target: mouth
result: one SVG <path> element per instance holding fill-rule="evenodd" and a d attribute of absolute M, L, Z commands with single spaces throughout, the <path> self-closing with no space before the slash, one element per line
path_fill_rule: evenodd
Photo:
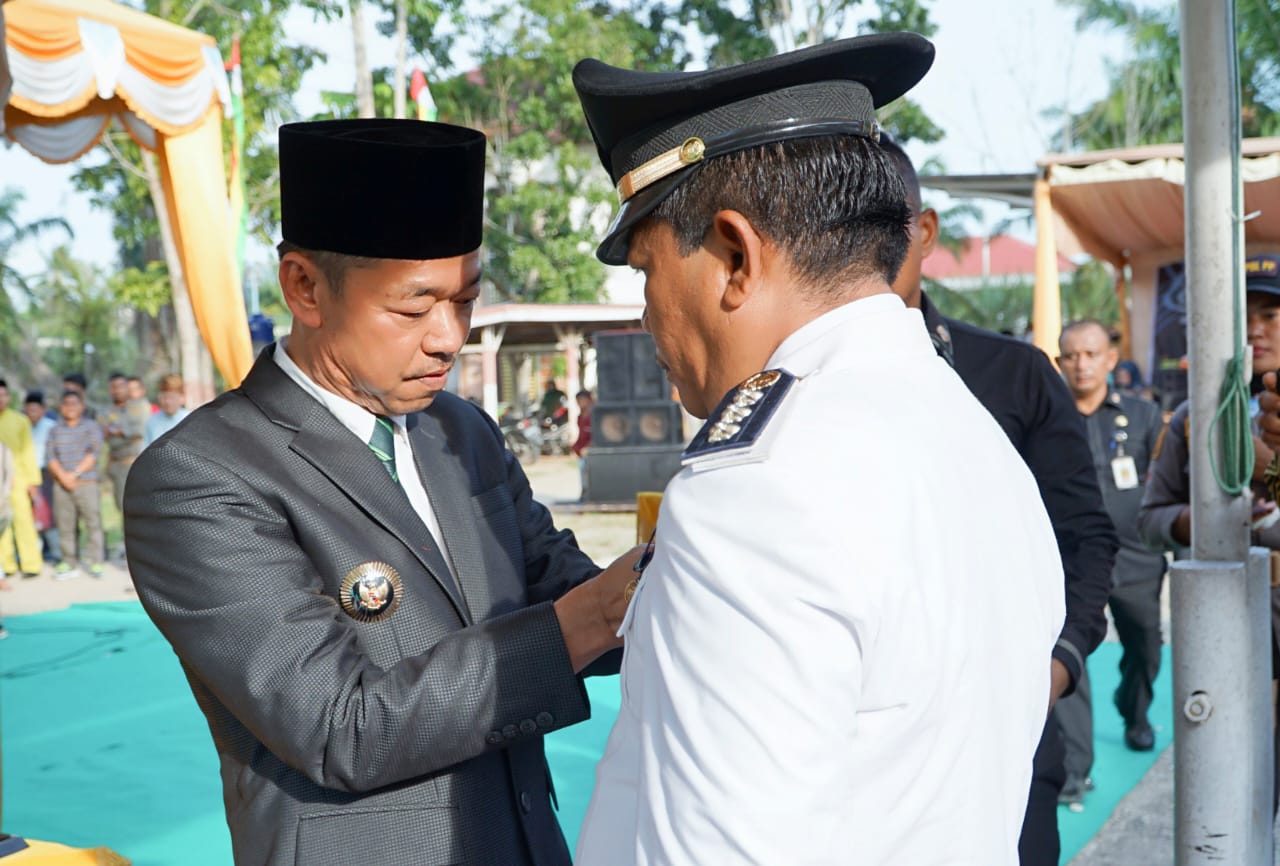
<path fill-rule="evenodd" d="M 430 385 L 436 385 L 445 382 L 452 368 L 451 365 L 438 370 L 427 373 L 409 377 L 409 381 L 415 381 Z"/>

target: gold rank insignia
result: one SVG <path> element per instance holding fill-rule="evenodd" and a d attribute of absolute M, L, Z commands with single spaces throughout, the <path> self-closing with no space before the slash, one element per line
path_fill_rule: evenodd
<path fill-rule="evenodd" d="M 784 370 L 768 370 L 753 375 L 727 394 L 682 455 L 682 462 L 687 463 L 709 455 L 717 455 L 732 451 L 736 454 L 753 453 L 771 417 L 796 380 L 795 376 Z"/>
<path fill-rule="evenodd" d="M 362 622 L 374 622 L 389 617 L 399 605 L 403 591 L 401 578 L 394 568 L 383 562 L 366 562 L 352 568 L 343 578 L 339 596 L 344 611 L 353 618 Z"/>

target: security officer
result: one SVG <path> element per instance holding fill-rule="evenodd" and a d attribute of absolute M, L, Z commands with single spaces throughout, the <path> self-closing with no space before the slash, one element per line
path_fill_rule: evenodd
<path fill-rule="evenodd" d="M 1095 320 L 1082 320 L 1067 325 L 1060 334 L 1058 363 L 1085 424 L 1104 504 L 1120 539 L 1109 602 L 1123 651 L 1120 667 L 1121 679 L 1113 700 L 1125 723 L 1124 743 L 1134 751 L 1150 751 L 1154 746 L 1154 733 L 1147 717 L 1161 660 L 1160 593 L 1165 567 L 1164 557 L 1147 546 L 1137 533 L 1137 515 L 1142 499 L 1143 482 L 1163 423 L 1159 408 L 1152 402 L 1122 394 L 1110 385 L 1109 376 L 1117 368 L 1118 354 L 1105 327 Z M 1056 703 L 1054 712 L 1065 737 L 1067 779 L 1059 800 L 1078 808 L 1090 783 L 1093 758 L 1093 720 L 1088 675 L 1080 677 L 1074 693 Z"/>
<path fill-rule="evenodd" d="M 1275 372 L 1280 366 L 1280 256 L 1261 254 L 1245 259 L 1247 340 L 1253 356 L 1254 379 L 1251 387 L 1259 401 L 1255 419 L 1260 436 L 1254 436 L 1255 464 L 1252 478 L 1255 509 L 1253 544 L 1280 551 L 1280 523 L 1276 522 L 1276 496 L 1280 491 L 1280 467 L 1273 449 L 1280 446 L 1280 417 L 1276 413 Z M 1190 429 L 1189 400 L 1179 404 L 1158 438 L 1138 517 L 1138 529 L 1143 540 L 1153 549 L 1183 551 L 1192 544 L 1189 460 Z M 1272 580 L 1271 595 L 1273 695 L 1280 695 L 1273 686 L 1280 677 L 1280 589 Z M 1280 806 L 1280 724 L 1275 727 L 1276 784 L 1273 805 Z"/>
<path fill-rule="evenodd" d="M 887 142 L 887 149 L 894 157 L 907 188 L 908 201 L 915 217 L 910 248 L 893 286 L 908 305 L 919 308 L 935 348 L 995 418 L 1034 475 L 1054 529 L 1066 582 L 1066 620 L 1052 655 L 1053 701 L 1071 693 L 1085 670 L 1085 660 L 1106 635 L 1105 607 L 1110 591 L 1112 566 L 1119 541 L 1103 506 L 1082 421 L 1072 403 L 1071 396 L 1047 357 L 1031 345 L 943 317 L 921 289 L 921 264 L 937 242 L 937 212 L 921 206 L 919 182 L 909 158 L 895 143 Z M 1060 846 L 1057 821 L 1058 795 L 1065 781 L 1064 750 L 1060 728 L 1051 718 L 1046 721 L 1037 753 L 1020 846 L 1021 866 L 1058 866 Z"/>
<path fill-rule="evenodd" d="M 1025 464 L 964 383 L 938 359 L 916 313 L 894 295 L 890 283 L 909 245 L 909 212 L 896 168 L 880 146 L 874 109 L 901 96 L 932 63 L 933 47 L 917 34 L 880 34 L 827 43 L 734 67 L 679 74 L 632 72 L 587 59 L 573 77 L 598 149 L 623 202 L 597 253 L 607 264 L 628 264 L 645 275 L 646 320 L 660 362 L 690 413 L 706 419 L 665 492 L 651 562 L 635 590 L 623 627 L 622 705 L 602 762 L 577 851 L 579 866 L 891 863 L 1012 865 L 1050 686 L 1050 658 L 1064 619 L 1062 568 L 1040 494 Z"/>

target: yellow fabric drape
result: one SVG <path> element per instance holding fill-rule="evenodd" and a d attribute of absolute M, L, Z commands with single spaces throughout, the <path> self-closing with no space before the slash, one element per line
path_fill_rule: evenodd
<path fill-rule="evenodd" d="M 1058 275 L 1058 259 L 1049 181 L 1047 176 L 1036 180 L 1033 194 L 1037 239 L 1035 263 L 1035 285 L 1033 299 L 1032 322 L 1034 344 L 1051 358 L 1056 357 L 1058 350 L 1057 345 L 1061 330 L 1061 296 Z"/>
<path fill-rule="evenodd" d="M 194 130 L 178 136 L 160 136 L 159 159 L 174 238 L 177 244 L 197 325 L 213 360 L 229 387 L 237 387 L 252 365 L 252 348 L 238 275 L 235 271 L 231 227 L 227 211 L 227 187 L 222 157 L 220 114 L 212 111 Z"/>

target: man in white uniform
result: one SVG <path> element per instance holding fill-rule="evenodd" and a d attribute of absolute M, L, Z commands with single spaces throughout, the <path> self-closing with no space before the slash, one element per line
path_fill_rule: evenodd
<path fill-rule="evenodd" d="M 874 108 L 897 98 L 926 72 L 933 46 L 914 34 L 889 34 L 830 43 L 734 68 L 673 75 L 635 73 L 584 60 L 574 79 L 601 156 L 624 202 L 598 253 L 608 263 L 630 265 L 645 274 L 646 320 L 662 363 L 691 413 L 708 419 L 666 492 L 653 549 L 624 621 L 623 705 L 603 759 L 578 848 L 579 866 L 799 864 L 1015 864 L 1034 751 L 1049 706 L 1049 658 L 1064 618 L 1064 594 L 1057 548 L 1035 482 L 996 423 L 933 348 L 917 310 L 908 310 L 889 288 L 907 248 L 909 215 L 899 174 L 877 142 Z"/>

